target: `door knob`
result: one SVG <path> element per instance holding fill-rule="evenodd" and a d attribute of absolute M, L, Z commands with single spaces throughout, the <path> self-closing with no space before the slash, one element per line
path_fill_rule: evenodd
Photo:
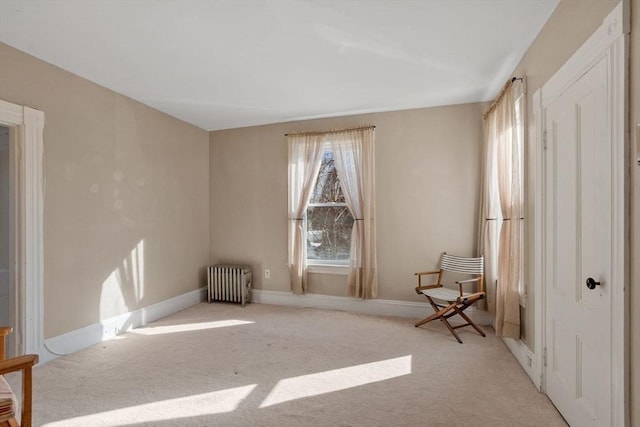
<path fill-rule="evenodd" d="M 593 278 L 589 277 L 586 281 L 586 285 L 589 289 L 593 290 L 596 286 L 600 286 L 601 284 L 600 282 L 596 282 Z"/>

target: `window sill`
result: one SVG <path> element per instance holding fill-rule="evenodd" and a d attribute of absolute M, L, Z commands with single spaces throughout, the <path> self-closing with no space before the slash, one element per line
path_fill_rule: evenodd
<path fill-rule="evenodd" d="M 307 264 L 307 272 L 314 274 L 323 274 L 344 275 L 348 275 L 348 269 L 349 269 L 348 265 L 341 265 L 319 264 Z"/>

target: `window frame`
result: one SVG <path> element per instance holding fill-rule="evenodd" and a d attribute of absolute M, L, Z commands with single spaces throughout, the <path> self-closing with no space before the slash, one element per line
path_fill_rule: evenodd
<path fill-rule="evenodd" d="M 314 259 L 306 258 L 307 271 L 311 273 L 347 275 L 350 262 L 350 254 L 349 258 L 344 260 L 332 260 Z M 349 208 L 346 202 L 325 202 L 319 203 L 309 202 L 306 207 L 303 219 L 303 225 L 305 245 L 308 245 L 308 231 L 307 212 L 309 208 L 321 207 L 344 207 Z M 329 142 L 325 142 L 323 146 L 324 151 L 330 150 L 333 154 L 333 151 Z"/>

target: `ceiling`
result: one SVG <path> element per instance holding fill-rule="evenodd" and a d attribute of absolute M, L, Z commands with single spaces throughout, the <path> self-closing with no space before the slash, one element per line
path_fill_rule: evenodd
<path fill-rule="evenodd" d="M 497 94 L 560 0 L 161 0 L 0 0 L 0 41 L 201 128 L 213 130 L 322 117 L 406 109 L 490 100 Z"/>

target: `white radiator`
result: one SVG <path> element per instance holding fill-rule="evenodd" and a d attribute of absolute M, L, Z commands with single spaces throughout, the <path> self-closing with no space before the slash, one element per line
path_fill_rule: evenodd
<path fill-rule="evenodd" d="M 240 303 L 243 305 L 251 300 L 251 271 L 248 266 L 238 265 L 216 265 L 208 267 L 208 302 L 217 301 Z"/>

